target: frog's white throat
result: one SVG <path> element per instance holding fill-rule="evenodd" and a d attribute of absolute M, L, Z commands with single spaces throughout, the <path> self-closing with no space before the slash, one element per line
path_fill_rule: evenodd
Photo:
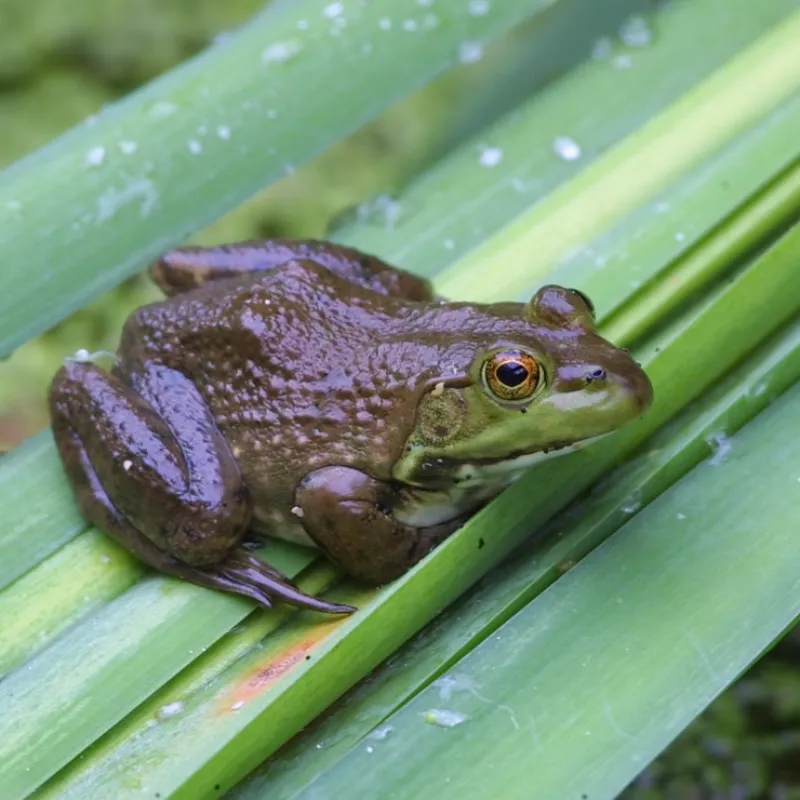
<path fill-rule="evenodd" d="M 452 473 L 453 483 L 446 487 L 434 490 L 410 487 L 403 492 L 403 500 L 394 507 L 393 515 L 398 521 L 416 527 L 424 528 L 450 521 L 468 514 L 498 494 L 513 483 L 526 471 L 535 465 L 581 449 L 608 435 L 603 434 L 598 436 L 559 448 L 523 454 L 514 458 L 495 462 L 475 463 L 464 462 Z"/>

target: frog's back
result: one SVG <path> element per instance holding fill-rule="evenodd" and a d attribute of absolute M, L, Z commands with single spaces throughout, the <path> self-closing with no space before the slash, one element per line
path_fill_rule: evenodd
<path fill-rule="evenodd" d="M 288 505 L 297 482 L 308 470 L 332 464 L 352 465 L 386 480 L 411 428 L 420 386 L 440 369 L 436 348 L 417 346 L 406 334 L 404 316 L 413 317 L 415 303 L 382 296 L 352 284 L 310 264 L 290 264 L 272 273 L 223 280 L 137 310 L 127 322 L 120 351 L 122 370 L 136 373 L 147 362 L 159 362 L 190 377 L 203 395 L 240 464 L 257 507 Z"/>

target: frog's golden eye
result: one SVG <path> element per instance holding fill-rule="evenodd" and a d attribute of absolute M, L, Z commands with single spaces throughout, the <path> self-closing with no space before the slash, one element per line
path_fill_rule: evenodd
<path fill-rule="evenodd" d="M 523 351 L 510 349 L 494 353 L 484 364 L 484 379 L 489 390 L 498 398 L 505 401 L 519 401 L 528 399 L 533 395 L 540 381 L 540 369 L 536 360 L 529 354 Z"/>

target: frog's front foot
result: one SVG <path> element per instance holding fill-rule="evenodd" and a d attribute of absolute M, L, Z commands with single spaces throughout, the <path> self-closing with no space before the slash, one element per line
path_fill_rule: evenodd
<path fill-rule="evenodd" d="M 312 471 L 302 480 L 295 495 L 295 502 L 302 510 L 303 525 L 308 533 L 331 559 L 342 567 L 349 575 L 372 585 L 380 586 L 397 579 L 458 528 L 464 520 L 458 519 L 426 527 L 417 527 L 403 523 L 394 518 L 392 511 L 398 498 L 396 486 L 370 477 L 361 471 L 349 467 L 331 466 Z"/>
<path fill-rule="evenodd" d="M 71 362 L 60 369 L 51 384 L 50 399 L 54 439 L 84 516 L 141 560 L 156 569 L 200 585 L 244 595 L 269 608 L 275 598 L 294 605 L 332 613 L 349 613 L 352 607 L 328 603 L 303 593 L 286 578 L 249 552 L 239 543 L 251 519 L 251 503 L 237 466 L 196 387 L 180 374 L 155 364 L 128 384 L 92 364 Z"/>

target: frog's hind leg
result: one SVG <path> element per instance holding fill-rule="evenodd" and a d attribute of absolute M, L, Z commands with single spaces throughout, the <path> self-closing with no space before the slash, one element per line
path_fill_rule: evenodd
<path fill-rule="evenodd" d="M 246 596 L 266 608 L 271 608 L 273 599 L 277 598 L 296 606 L 329 613 L 348 613 L 356 610 L 349 606 L 327 603 L 302 592 L 291 582 L 249 552 L 235 551 L 221 564 L 213 568 L 201 568 L 184 563 L 161 550 L 132 526 L 113 504 L 100 483 L 78 438 L 72 434 L 70 443 L 65 443 L 65 449 L 70 449 L 74 455 L 70 475 L 80 496 L 80 505 L 85 517 L 101 530 L 106 532 L 122 544 L 125 549 L 141 561 L 159 571 L 205 587 Z"/>
<path fill-rule="evenodd" d="M 191 563 L 170 551 L 170 541 L 164 538 L 164 529 L 178 521 L 179 512 L 161 474 L 152 482 L 138 480 L 133 466 L 134 458 L 164 463 L 171 460 L 167 449 L 171 432 L 139 396 L 113 376 L 90 364 L 75 363 L 64 366 L 54 377 L 50 397 L 54 439 L 83 514 L 86 519 L 120 543 L 122 547 L 153 568 L 196 584 L 245 596 L 268 608 L 276 598 L 298 606 L 333 613 L 349 613 L 353 608 L 328 603 L 303 593 L 281 574 L 236 544 L 236 536 L 230 546 L 215 554 L 213 563 Z M 232 511 L 228 520 L 238 537 L 249 520 L 249 500 L 234 488 L 224 493 L 220 503 Z M 197 446 L 182 458 L 190 469 L 193 461 L 209 469 L 214 458 Z M 124 453 L 126 433 L 151 446 L 149 453 Z M 135 498 L 139 511 L 125 513 L 112 498 L 123 495 Z M 192 519 L 191 514 L 182 526 L 190 536 L 202 533 Z M 91 450 L 101 454 L 98 470 L 87 452 L 87 444 L 95 445 Z M 163 449 L 159 454 L 153 444 L 159 438 Z M 153 536 L 153 526 L 160 528 L 160 536 Z M 226 521 L 223 515 L 218 524 L 224 529 Z"/>
<path fill-rule="evenodd" d="M 380 294 L 421 302 L 433 300 L 434 296 L 429 281 L 394 267 L 377 258 L 354 249 L 319 240 L 267 239 L 210 247 L 193 246 L 177 249 L 167 253 L 149 267 L 151 278 L 169 296 L 193 289 L 212 281 L 258 272 L 271 271 L 294 260 L 311 260 L 343 278 Z"/>

